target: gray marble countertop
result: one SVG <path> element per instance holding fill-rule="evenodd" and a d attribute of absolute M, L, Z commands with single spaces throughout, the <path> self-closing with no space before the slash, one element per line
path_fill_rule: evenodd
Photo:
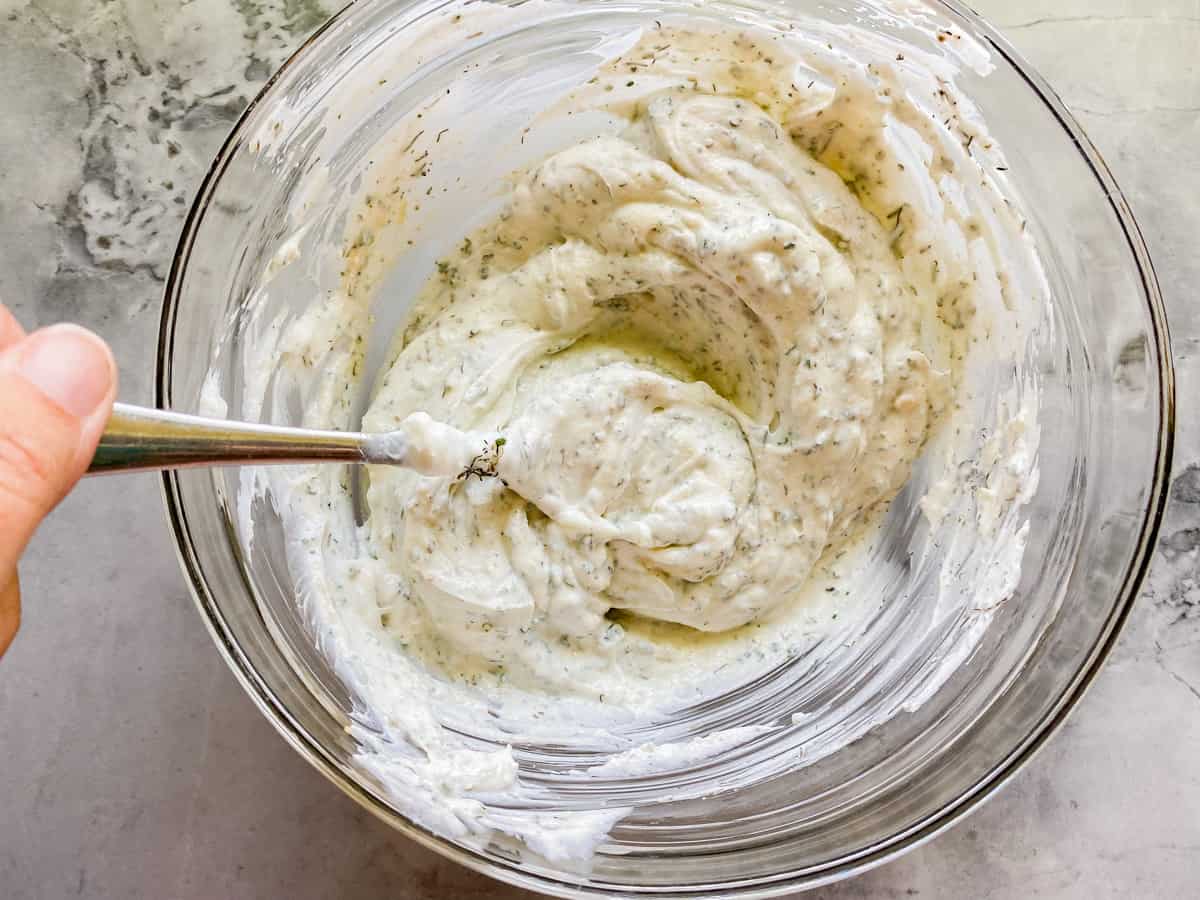
<path fill-rule="evenodd" d="M 26 622 L 0 669 L 0 893 L 7 898 L 409 897 L 413 898 L 530 897 L 460 868 L 402 838 L 340 794 L 281 740 L 236 684 L 206 635 L 179 573 L 154 476 L 86 482 L 43 526 L 22 566 Z M 1200 418 L 1191 415 L 1192 390 L 1199 387 L 1200 181 L 1200 3 L 1195 0 L 976 0 L 1058 90 L 1105 155 L 1139 219 L 1159 273 L 1170 317 L 1181 407 L 1171 505 L 1143 594 L 1111 660 L 1061 732 L 1000 794 L 958 827 L 897 861 L 821 893 L 827 897 L 1026 898 L 1179 897 L 1200 895 Z M 0 295 L 27 327 L 71 319 L 95 328 L 113 344 L 121 366 L 123 399 L 148 402 L 163 277 L 191 194 L 228 127 L 277 65 L 327 14 L 317 0 L 0 0 Z"/>

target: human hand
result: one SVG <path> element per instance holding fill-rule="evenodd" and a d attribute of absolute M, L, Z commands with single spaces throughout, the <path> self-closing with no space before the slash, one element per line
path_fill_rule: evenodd
<path fill-rule="evenodd" d="M 86 470 L 110 414 L 116 391 L 116 366 L 110 350 L 99 337 L 75 325 L 54 325 L 27 335 L 6 308 L 0 304 L 0 656 L 7 649 L 20 623 L 20 594 L 16 563 L 41 520 L 70 490 Z"/>

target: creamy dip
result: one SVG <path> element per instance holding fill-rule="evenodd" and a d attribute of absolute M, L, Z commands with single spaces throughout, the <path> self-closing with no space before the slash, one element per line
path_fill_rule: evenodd
<path fill-rule="evenodd" d="M 899 489 L 925 439 L 946 374 L 935 371 L 921 347 L 948 341 L 932 302 L 901 273 L 887 226 L 866 211 L 842 178 L 801 149 L 764 107 L 738 97 L 669 89 L 633 106 L 630 128 L 619 137 L 593 139 L 562 151 L 518 177 L 500 220 L 465 239 L 460 252 L 443 261 L 400 337 L 363 424 L 370 431 L 388 430 L 417 410 L 464 429 L 497 431 L 490 448 L 499 462 L 486 472 L 429 481 L 399 470 L 371 472 L 369 539 L 384 566 L 408 584 L 405 614 L 390 617 L 388 627 L 449 674 L 504 674 L 510 684 L 624 696 L 627 682 L 644 678 L 642 655 L 608 614 L 619 611 L 711 632 L 734 630 L 795 599 L 818 558 Z M 683 47 L 691 34 L 656 34 L 655 39 Z M 811 98 L 781 80 L 800 106 Z"/>
<path fill-rule="evenodd" d="M 811 760 L 837 749 L 897 709 L 931 693 L 974 645 L 992 607 L 1013 591 L 1025 535 L 1017 512 L 1031 490 L 1037 439 L 1027 394 L 1006 399 L 985 471 L 964 458 L 993 424 L 968 423 L 962 384 L 984 341 L 993 354 L 1014 353 L 1038 269 L 1020 217 L 995 180 L 1004 158 L 953 83 L 959 59 L 979 64 L 981 49 L 949 30 L 945 57 L 851 28 L 733 29 L 658 20 L 633 34 L 541 116 L 603 115 L 604 123 L 512 173 L 495 218 L 461 236 L 434 267 L 380 367 L 361 426 L 372 433 L 404 429 L 427 450 L 419 471 L 373 466 L 355 523 L 352 475 L 327 468 L 253 474 L 245 494 L 267 489 L 285 525 L 290 570 L 323 649 L 356 696 L 359 759 L 411 818 L 461 841 L 479 843 L 503 832 L 550 860 L 586 859 L 628 808 L 606 804 L 547 813 L 540 787 L 524 779 L 514 743 L 567 747 L 598 763 L 580 770 L 594 777 L 627 777 L 677 769 L 806 722 L 811 714 L 762 703 L 755 719 L 638 740 L 638 729 L 747 683 L 818 646 L 827 654 L 852 647 L 877 609 L 859 588 L 878 520 L 933 442 L 949 474 L 924 502 L 937 515 L 974 516 L 974 486 L 1004 483 L 988 533 L 1006 548 L 998 564 L 965 544 L 942 583 L 983 570 L 974 607 L 936 660 L 920 663 L 910 691 L 856 725 L 821 729 L 805 747 Z M 246 383 L 302 386 L 305 425 L 351 426 L 371 315 L 393 297 L 364 298 L 365 259 L 379 236 L 432 202 L 421 181 L 443 138 L 428 110 L 404 137 L 394 184 L 376 176 L 344 255 L 343 289 L 290 324 L 271 323 Z M 459 14 L 445 28 L 481 27 Z"/>

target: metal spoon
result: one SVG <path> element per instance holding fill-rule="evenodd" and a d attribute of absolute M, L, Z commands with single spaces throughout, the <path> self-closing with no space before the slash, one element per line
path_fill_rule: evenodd
<path fill-rule="evenodd" d="M 461 470 L 478 442 L 473 436 L 423 417 L 418 429 L 373 433 L 323 431 L 273 426 L 209 418 L 117 403 L 87 473 L 94 474 L 200 466 L 287 464 L 321 462 L 347 462 L 406 466 L 428 475 L 451 475 Z"/>

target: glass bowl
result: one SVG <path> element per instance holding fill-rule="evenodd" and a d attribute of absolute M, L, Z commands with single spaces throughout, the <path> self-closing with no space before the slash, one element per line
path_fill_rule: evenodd
<path fill-rule="evenodd" d="M 241 364 L 331 282 L 321 264 L 286 264 L 319 257 L 317 243 L 341 238 L 370 169 L 398 120 L 453 86 L 472 86 L 450 170 L 492 178 L 546 151 L 523 142 L 527 121 L 603 56 L 612 29 L 679 15 L 734 20 L 764 12 L 781 21 L 796 15 L 912 37 L 912 15 L 970 38 L 988 51 L 994 71 L 959 79 L 1007 155 L 1007 174 L 1045 268 L 1050 298 L 1021 364 L 1039 378 L 1040 481 L 1023 512 L 1030 524 L 1020 579 L 1009 599 L 979 619 L 950 618 L 917 647 L 898 657 L 895 641 L 928 616 L 946 533 L 923 525 L 916 504 L 931 476 L 922 466 L 892 506 L 871 555 L 875 611 L 862 641 L 850 650 L 779 667 L 748 684 L 715 687 L 709 700 L 649 729 L 641 737 L 669 741 L 735 725 L 773 723 L 771 735 L 659 779 L 578 780 L 571 773 L 604 757 L 596 748 L 519 746 L 517 763 L 547 809 L 630 809 L 584 867 L 552 862 L 509 840 L 455 840 L 416 824 L 361 758 L 354 696 L 319 650 L 295 601 L 280 522 L 270 504 L 252 499 L 253 470 L 183 471 L 163 475 L 167 511 L 183 566 L 206 624 L 238 680 L 285 739 L 347 795 L 412 838 L 492 877 L 556 895 L 769 896 L 827 883 L 879 864 L 948 827 L 1004 783 L 1047 739 L 1085 690 L 1117 637 L 1144 574 L 1163 509 L 1173 438 L 1173 376 L 1163 308 L 1149 257 L 1130 211 L 1102 160 L 1056 96 L 1003 39 L 964 6 L 937 2 L 897 19 L 864 4 L 800 0 L 760 4 L 585 0 L 541 5 L 522 27 L 423 43 L 415 39 L 449 3 L 382 0 L 350 5 L 313 36 L 264 87 L 220 150 L 190 211 L 169 276 L 160 333 L 157 402 L 185 412 L 219 405 L 231 415 L 293 424 L 300 410 L 258 402 Z M 445 176 L 431 185 L 422 220 L 423 235 L 394 268 L 371 258 L 357 261 L 356 277 L 379 281 L 378 296 L 411 299 L 441 252 L 496 209 L 497 195 Z M 914 674 L 946 652 L 942 644 L 980 620 L 984 625 L 951 675 L 915 699 Z M 846 738 L 829 754 L 808 753 L 814 716 L 821 727 L 845 729 Z M 374 333 L 387 336 L 401 319 L 405 303 L 375 304 Z M 367 365 L 379 366 L 384 342 L 373 339 Z"/>

